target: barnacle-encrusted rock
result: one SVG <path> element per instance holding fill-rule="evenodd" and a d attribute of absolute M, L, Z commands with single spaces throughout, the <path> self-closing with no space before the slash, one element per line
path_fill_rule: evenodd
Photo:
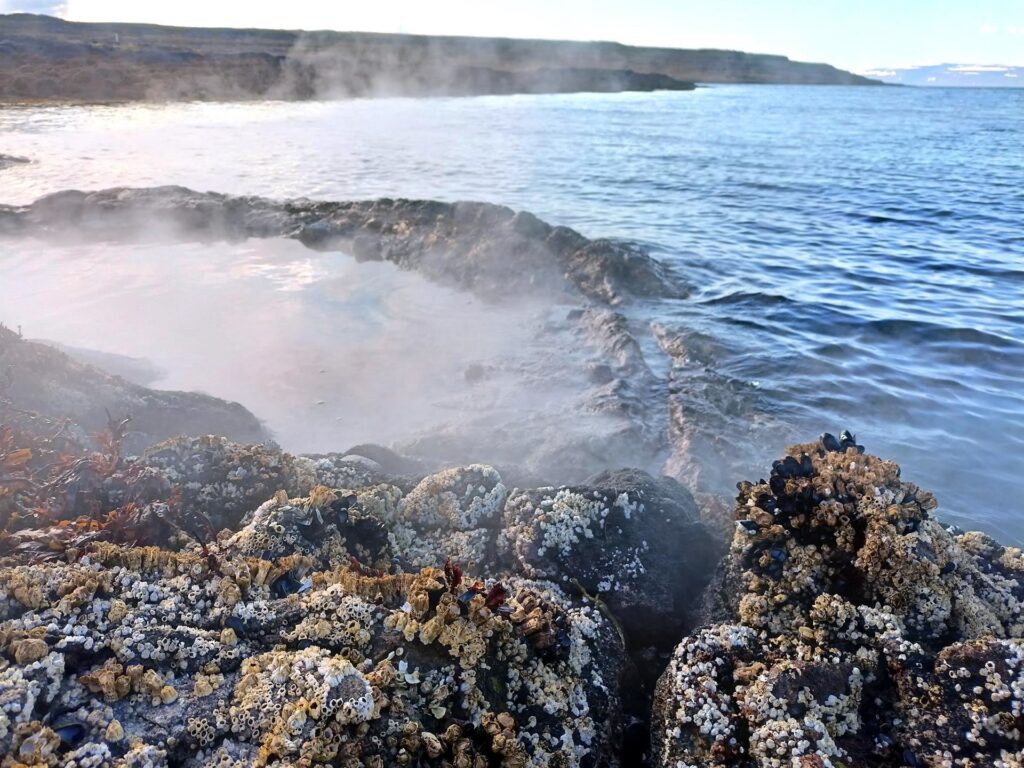
<path fill-rule="evenodd" d="M 601 766 L 615 765 L 621 731 L 619 681 L 624 651 L 610 622 L 593 607 L 580 604 L 550 583 L 521 580 L 475 581 L 453 568 L 384 575 L 365 564 L 348 564 L 352 517 L 367 514 L 352 493 L 316 486 L 306 498 L 275 497 L 259 508 L 244 529 L 202 551 L 122 547 L 99 541 L 72 561 L 0 568 L 0 746 L 5 762 L 70 766 L 131 765 L 414 765 Z M 370 489 L 364 500 L 389 504 L 387 492 Z"/>
<path fill-rule="evenodd" d="M 1012 766 L 1024 760 L 1024 738 L 1019 725 L 1024 706 L 1024 670 L 1021 665 L 1024 572 L 1020 550 L 1001 547 L 980 533 L 962 534 L 942 526 L 931 515 L 937 504 L 931 494 L 901 479 L 898 465 L 868 455 L 845 433 L 841 440 L 826 434 L 819 443 L 795 446 L 774 465 L 769 482 L 740 483 L 733 543 L 708 599 L 709 616 L 715 623 L 682 640 L 657 688 L 653 719 L 655 757 L 663 764 L 685 766 Z"/>
<path fill-rule="evenodd" d="M 360 493 L 315 486 L 306 497 L 289 499 L 287 493 L 282 490 L 255 510 L 244 527 L 225 541 L 224 546 L 228 552 L 266 559 L 283 557 L 297 553 L 313 557 L 324 569 L 332 563 L 345 563 L 351 558 L 368 565 L 389 564 L 390 558 L 386 531 L 374 513 L 375 503 L 381 495 L 387 496 L 387 489 L 372 488 Z"/>
<path fill-rule="evenodd" d="M 498 541 L 512 552 L 516 569 L 531 577 L 570 582 L 576 588 L 604 601 L 625 627 L 632 640 L 645 641 L 668 638 L 673 643 L 688 624 L 691 608 L 698 602 L 723 548 L 699 521 L 693 498 L 680 484 L 666 477 L 658 480 L 637 469 L 598 474 L 581 487 L 547 488 L 513 493 L 505 507 L 503 529 Z"/>
<path fill-rule="evenodd" d="M 142 465 L 159 469 L 180 492 L 179 504 L 186 509 L 193 509 L 207 517 L 216 529 L 235 526 L 243 516 L 280 489 L 294 489 L 297 484 L 297 474 L 293 457 L 271 446 L 234 443 L 222 437 L 210 435 L 196 438 L 178 438 L 161 443 L 146 451 L 139 461 Z"/>
<path fill-rule="evenodd" d="M 383 474 L 362 463 L 358 457 L 331 454 L 313 457 L 295 456 L 270 444 L 239 444 L 219 436 L 209 435 L 195 438 L 177 438 L 163 442 L 149 449 L 135 462 L 136 466 L 158 471 L 177 492 L 179 509 L 204 516 L 215 529 L 236 527 L 245 515 L 250 513 L 280 489 L 294 496 L 305 496 L 318 485 L 333 488 L 358 489 L 384 480 Z"/>

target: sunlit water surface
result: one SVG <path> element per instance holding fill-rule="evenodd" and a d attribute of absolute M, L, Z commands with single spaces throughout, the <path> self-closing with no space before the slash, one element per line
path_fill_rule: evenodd
<path fill-rule="evenodd" d="M 782 426 L 766 457 L 785 443 L 848 426 L 870 450 L 901 461 L 905 476 L 938 493 L 945 518 L 990 530 L 1009 542 L 1024 541 L 1024 91 L 717 86 L 690 93 L 288 103 L 0 109 L 0 153 L 24 155 L 36 162 L 0 172 L 0 202 L 23 203 L 62 188 L 179 184 L 224 192 L 337 199 L 376 196 L 490 200 L 577 228 L 588 236 L 624 237 L 647 247 L 692 284 L 689 299 L 631 309 L 636 321 L 690 328 L 702 339 L 697 357 Z M 404 289 L 382 264 L 355 266 L 342 255 L 312 259 L 295 244 L 285 257 L 224 245 L 208 258 L 199 246 L 174 269 L 151 269 L 130 247 L 102 255 L 90 248 L 43 252 L 38 244 L 0 250 L 0 319 L 24 325 L 26 333 L 128 354 L 146 354 L 138 328 L 176 350 L 162 385 L 193 387 L 273 410 L 251 383 L 261 367 L 297 365 L 294 385 L 342 447 L 376 430 L 385 437 L 413 413 L 374 413 L 349 430 L 332 415 L 332 399 L 346 394 L 337 371 L 373 366 L 374 337 L 356 324 L 349 335 L 367 344 L 318 343 L 318 326 L 354 321 L 351 302 L 337 315 L 338 291 L 365 291 L 361 306 L 377 306 L 393 347 L 467 327 L 465 314 L 446 314 L 439 301 L 466 301 L 471 321 L 516 342 L 521 320 L 498 317 L 457 292 L 410 309 L 402 299 Z M 293 351 L 317 360 L 260 359 L 261 341 L 277 333 L 306 345 Z M 132 333 L 94 316 L 121 290 L 137 324 Z M 493 338 L 448 342 L 454 371 Z M 113 296 L 92 296 L 90 270 L 124 270 L 124 281 L 100 281 Z M 235 364 L 251 357 L 234 378 L 202 375 L 225 354 Z M 174 297 L 174 311 L 144 301 L 146 286 L 162 279 L 161 295 Z M 276 310 L 302 295 L 301 310 L 290 318 L 251 306 L 260 297 Z M 202 283 L 217 279 L 236 283 L 204 295 Z M 213 337 L 194 348 L 176 336 Z M 329 370 L 326 388 L 309 371 Z"/>

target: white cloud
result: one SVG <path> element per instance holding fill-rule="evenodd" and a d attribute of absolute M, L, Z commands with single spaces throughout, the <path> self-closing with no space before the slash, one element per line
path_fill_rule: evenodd
<path fill-rule="evenodd" d="M 1010 68 L 1002 66 L 982 65 L 960 65 L 951 67 L 946 71 L 967 74 L 976 74 L 986 72 L 1006 72 Z"/>
<path fill-rule="evenodd" d="M 979 31 L 983 34 L 994 34 L 998 32 L 999 28 L 996 24 L 986 23 L 980 26 Z"/>
<path fill-rule="evenodd" d="M 0 13 L 27 13 L 42 14 L 54 16 L 62 16 L 67 10 L 67 2 L 54 0 L 0 0 Z"/>

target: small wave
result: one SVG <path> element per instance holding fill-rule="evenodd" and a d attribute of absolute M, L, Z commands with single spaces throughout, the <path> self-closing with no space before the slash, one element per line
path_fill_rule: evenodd
<path fill-rule="evenodd" d="M 890 318 L 865 322 L 862 333 L 899 339 L 908 343 L 969 345 L 984 349 L 1015 350 L 1024 350 L 1024 344 L 1020 341 L 975 328 L 947 326 L 927 321 L 898 318 Z"/>
<path fill-rule="evenodd" d="M 781 294 L 741 291 L 731 293 L 716 297 L 700 300 L 699 303 L 705 306 L 727 306 L 744 305 L 771 306 L 791 306 L 800 304 L 800 302 Z"/>

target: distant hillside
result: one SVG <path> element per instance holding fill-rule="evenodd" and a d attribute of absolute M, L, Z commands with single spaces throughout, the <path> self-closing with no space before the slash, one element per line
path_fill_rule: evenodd
<path fill-rule="evenodd" d="M 999 87 L 1024 88 L 1024 67 L 985 65 L 940 64 L 940 65 L 905 68 L 880 69 L 867 73 L 872 77 L 890 83 L 919 86 Z"/>
<path fill-rule="evenodd" d="M 0 16 L 0 101 L 92 101 L 166 99 L 320 98 L 387 95 L 466 95 L 470 94 L 689 89 L 694 82 L 874 85 L 879 82 L 825 65 L 794 62 L 785 57 L 718 50 L 685 50 L 634 47 L 608 42 L 584 42 L 377 34 L 352 32 L 180 28 L 153 25 L 73 23 L 46 16 L 15 14 Z"/>

